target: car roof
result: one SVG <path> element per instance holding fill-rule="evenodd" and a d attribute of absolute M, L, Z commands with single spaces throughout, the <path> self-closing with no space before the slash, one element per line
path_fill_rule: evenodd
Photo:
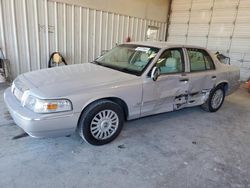
<path fill-rule="evenodd" d="M 205 48 L 198 46 L 190 45 L 176 44 L 167 42 L 159 41 L 140 41 L 136 42 L 130 42 L 125 44 L 131 44 L 138 45 L 147 46 L 159 48 L 174 48 L 179 47 L 190 48 L 205 49 Z"/>

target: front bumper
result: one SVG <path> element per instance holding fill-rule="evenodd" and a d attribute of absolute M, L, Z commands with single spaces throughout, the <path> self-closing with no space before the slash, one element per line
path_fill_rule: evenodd
<path fill-rule="evenodd" d="M 76 130 L 78 119 L 80 115 L 80 113 L 65 112 L 61 113 L 45 114 L 39 114 L 35 113 L 28 109 L 22 106 L 20 103 L 11 92 L 11 88 L 9 88 L 5 90 L 4 95 L 4 100 L 9 111 L 16 124 L 20 127 L 31 136 L 40 138 L 43 137 L 47 137 L 62 136 L 71 134 Z"/>

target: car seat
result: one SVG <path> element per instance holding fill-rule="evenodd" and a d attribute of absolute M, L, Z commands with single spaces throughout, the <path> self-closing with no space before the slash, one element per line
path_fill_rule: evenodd
<path fill-rule="evenodd" d="M 134 65 L 139 66 L 137 67 L 142 67 L 146 66 L 146 65 L 148 62 L 148 54 L 144 53 L 143 52 L 140 56 L 140 60 L 135 62 Z"/>
<path fill-rule="evenodd" d="M 165 66 L 161 67 L 161 72 L 164 73 L 172 73 L 179 72 L 178 70 L 177 61 L 176 59 L 171 57 L 172 58 L 168 58 L 165 63 Z"/>

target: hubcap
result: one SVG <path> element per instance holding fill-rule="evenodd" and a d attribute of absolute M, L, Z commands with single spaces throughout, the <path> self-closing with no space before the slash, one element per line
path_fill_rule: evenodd
<path fill-rule="evenodd" d="M 223 91 L 221 89 L 217 89 L 219 90 L 216 90 L 213 96 L 211 102 L 211 106 L 212 104 L 213 109 L 217 109 L 221 104 L 223 100 L 223 95 L 224 97 Z"/>
<path fill-rule="evenodd" d="M 118 127 L 119 123 L 119 119 L 117 114 L 114 111 L 110 110 L 104 110 L 95 115 L 95 116 L 92 120 L 90 127 L 91 135 L 92 133 L 93 137 L 99 140 L 102 140 L 110 138 L 116 131 Z"/>

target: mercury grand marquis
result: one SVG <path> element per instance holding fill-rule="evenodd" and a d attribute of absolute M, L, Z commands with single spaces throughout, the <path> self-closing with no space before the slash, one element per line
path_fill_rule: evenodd
<path fill-rule="evenodd" d="M 225 96 L 235 91 L 239 86 L 240 73 L 238 68 L 220 63 L 216 57 L 206 49 L 200 47 L 183 45 L 176 45 L 163 42 L 135 42 L 127 43 L 117 46 L 91 63 L 85 63 L 40 70 L 22 74 L 15 79 L 11 87 L 4 92 L 4 99 L 9 111 L 15 122 L 19 126 L 32 137 L 47 137 L 69 135 L 77 131 L 86 142 L 95 145 L 102 145 L 111 142 L 120 134 L 124 121 L 176 110 L 188 107 L 199 106 L 209 112 L 215 112 L 222 106 Z"/>

